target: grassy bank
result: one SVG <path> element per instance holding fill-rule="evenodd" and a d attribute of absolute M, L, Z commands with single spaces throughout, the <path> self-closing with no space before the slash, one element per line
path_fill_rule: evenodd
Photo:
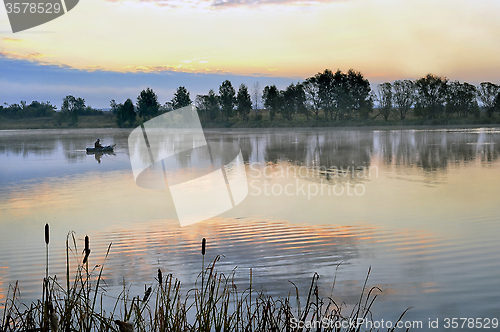
<path fill-rule="evenodd" d="M 294 120 L 288 121 L 284 120 L 266 121 L 250 121 L 246 122 L 238 121 L 233 121 L 209 123 L 204 123 L 203 128 L 330 128 L 353 127 L 405 127 L 428 126 L 500 126 L 500 119 L 495 118 L 489 119 L 487 118 L 469 119 L 440 118 L 431 120 L 425 119 L 410 119 L 401 121 L 391 120 L 387 121 L 379 120 L 350 120 L 338 121 Z"/>
<path fill-rule="evenodd" d="M 386 121 L 378 118 L 342 120 L 336 121 L 328 121 L 323 118 L 316 120 L 301 115 L 293 120 L 285 120 L 278 116 L 272 121 L 265 116 L 258 119 L 251 116 L 249 121 L 244 121 L 238 117 L 231 118 L 227 121 L 207 122 L 201 124 L 205 128 L 322 128 L 361 127 L 373 127 L 377 128 L 386 127 L 388 128 L 399 127 L 438 126 L 500 126 L 500 117 L 494 116 L 490 118 L 484 115 L 477 118 L 473 117 L 464 118 L 452 117 L 445 117 L 434 119 L 409 118 L 404 120 L 390 120 Z M 107 114 L 103 116 L 80 116 L 77 125 L 69 125 L 65 123 L 58 124 L 55 118 L 33 118 L 16 120 L 8 119 L 0 119 L 0 130 L 17 129 L 47 129 L 90 128 L 118 128 L 116 121 L 115 116 L 111 114 Z M 142 124 L 142 119 L 138 118 L 136 126 Z"/>
<path fill-rule="evenodd" d="M 410 113 L 404 121 L 393 117 L 386 121 L 381 117 L 377 116 L 378 112 L 376 110 L 369 115 L 367 119 L 350 119 L 336 120 L 326 119 L 324 114 L 320 113 L 319 118 L 309 116 L 309 118 L 302 114 L 295 116 L 293 120 L 285 120 L 281 115 L 277 115 L 273 120 L 270 120 L 268 112 L 264 111 L 259 111 L 258 116 L 252 113 L 248 121 L 244 121 L 238 116 L 229 119 L 229 121 L 207 122 L 202 124 L 204 128 L 302 128 L 318 127 L 323 128 L 330 127 L 334 128 L 343 127 L 405 127 L 428 126 L 495 126 L 500 124 L 500 117 L 495 114 L 491 117 L 487 117 L 485 113 L 478 117 L 458 117 L 454 116 L 431 119 L 416 118 Z"/>
<path fill-rule="evenodd" d="M 77 125 L 69 125 L 65 123 L 59 123 L 55 117 L 28 118 L 24 119 L 10 119 L 0 118 L 0 130 L 29 129 L 50 129 L 73 128 L 113 128 L 117 127 L 115 117 L 113 114 L 108 114 L 103 116 L 80 116 Z"/>
<path fill-rule="evenodd" d="M 203 238 L 200 259 L 201 271 L 193 288 L 183 289 L 180 281 L 171 274 L 163 275 L 160 268 L 153 284 L 140 296 L 130 297 L 126 286 L 118 297 L 113 308 L 107 312 L 102 305 L 102 298 L 106 296 L 103 272 L 104 264 L 96 265 L 91 259 L 88 236 L 81 256 L 74 235 L 69 233 L 66 244 L 66 274 L 62 280 L 48 275 L 48 257 L 47 262 L 47 273 L 43 286 L 43 299 L 25 305 L 20 299 L 18 284 L 11 286 L 1 316 L 0 331 L 192 331 L 320 331 L 317 326 L 305 328 L 296 322 L 328 321 L 329 327 L 320 329 L 326 331 L 366 331 L 365 325 L 357 326 L 348 323 L 360 319 L 373 322 L 370 310 L 380 290 L 376 287 L 367 288 L 368 276 L 360 293 L 359 300 L 347 314 L 343 312 L 344 304 L 335 302 L 331 297 L 322 297 L 318 284 L 319 275 L 314 274 L 310 286 L 305 292 L 294 286 L 292 275 L 290 280 L 291 296 L 274 298 L 254 288 L 252 284 L 252 269 L 249 274 L 248 287 L 242 290 L 234 282 L 234 273 L 224 274 L 217 271 L 218 255 L 211 263 L 205 264 L 206 242 Z M 70 276 L 70 264 L 74 266 L 77 261 L 75 274 Z M 46 224 L 46 234 L 47 253 L 49 240 L 48 229 Z M 395 315 L 395 320 L 402 317 L 406 311 Z"/>

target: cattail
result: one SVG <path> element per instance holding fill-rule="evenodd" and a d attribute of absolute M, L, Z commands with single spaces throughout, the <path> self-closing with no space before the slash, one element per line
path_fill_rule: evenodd
<path fill-rule="evenodd" d="M 85 252 L 89 251 L 89 239 L 88 234 L 85 238 Z"/>
<path fill-rule="evenodd" d="M 206 246 L 206 240 L 204 237 L 202 240 L 202 283 L 201 287 L 202 299 L 203 301 L 203 297 L 204 291 L 203 292 L 204 286 L 204 274 L 205 276 L 204 269 L 204 258 Z"/>
<path fill-rule="evenodd" d="M 85 238 L 85 247 L 84 251 L 85 255 L 83 260 L 83 264 L 87 263 L 88 257 L 90 254 L 91 250 L 89 248 L 89 238 L 87 235 Z"/>
<path fill-rule="evenodd" d="M 89 249 L 85 254 L 83 261 L 83 264 L 86 264 L 88 260 L 88 258 L 90 254 L 91 250 Z"/>
<path fill-rule="evenodd" d="M 149 297 L 152 291 L 152 289 L 150 286 L 146 291 L 144 296 L 142 302 L 146 302 L 146 301 Z"/>
<path fill-rule="evenodd" d="M 50 238 L 49 229 L 49 225 L 50 224 L 46 223 L 45 228 L 45 234 L 46 252 L 46 278 L 48 278 L 49 270 L 49 242 Z"/>
<path fill-rule="evenodd" d="M 158 280 L 160 285 L 162 285 L 162 274 L 161 269 L 158 269 Z"/>
<path fill-rule="evenodd" d="M 46 224 L 45 227 L 45 241 L 46 245 L 49 245 L 49 224 Z"/>

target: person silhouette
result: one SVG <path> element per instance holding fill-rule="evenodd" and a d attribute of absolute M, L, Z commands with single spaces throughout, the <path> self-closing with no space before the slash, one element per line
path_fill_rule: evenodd
<path fill-rule="evenodd" d="M 103 148 L 103 147 L 100 143 L 100 139 L 98 138 L 94 144 L 94 148 L 99 149 L 99 148 Z"/>

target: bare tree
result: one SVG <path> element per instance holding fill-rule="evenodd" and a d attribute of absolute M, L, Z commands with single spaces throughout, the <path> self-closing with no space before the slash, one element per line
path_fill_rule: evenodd
<path fill-rule="evenodd" d="M 307 104 L 314 114 L 316 119 L 319 120 L 319 112 L 321 108 L 321 100 L 319 96 L 319 88 L 317 82 L 316 77 L 312 77 L 307 79 L 302 83 L 303 89 L 305 93 Z"/>
<path fill-rule="evenodd" d="M 390 82 L 386 82 L 378 85 L 377 97 L 379 105 L 379 112 L 384 118 L 387 121 L 391 113 L 393 100 L 392 86 Z"/>
<path fill-rule="evenodd" d="M 489 82 L 481 82 L 478 88 L 478 94 L 479 98 L 483 105 L 487 113 L 488 117 L 491 117 L 494 111 L 495 107 L 495 99 L 499 92 L 500 94 L 500 86 L 496 84 Z"/>
<path fill-rule="evenodd" d="M 397 80 L 393 82 L 394 96 L 393 94 L 394 105 L 398 112 L 401 120 L 404 120 L 406 116 L 411 109 L 415 102 L 416 97 L 415 94 L 415 85 L 413 81 L 409 80 Z"/>
<path fill-rule="evenodd" d="M 255 114 L 256 116 L 260 106 L 260 102 L 262 95 L 260 89 L 260 87 L 259 82 L 255 82 L 253 85 L 252 90 L 252 97 L 254 106 Z"/>
<path fill-rule="evenodd" d="M 446 115 L 448 116 L 454 114 L 460 117 L 467 117 L 470 113 L 476 117 L 480 117 L 480 113 L 477 101 L 477 88 L 473 85 L 466 82 L 462 83 L 458 81 L 450 82 L 447 92 L 446 109 Z"/>

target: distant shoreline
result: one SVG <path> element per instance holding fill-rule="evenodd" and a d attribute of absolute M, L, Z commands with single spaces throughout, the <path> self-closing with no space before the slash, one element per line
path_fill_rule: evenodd
<path fill-rule="evenodd" d="M 59 125 L 53 117 L 49 117 L 31 118 L 15 120 L 11 119 L 0 119 L 0 130 L 38 129 L 83 129 L 106 128 L 118 128 L 114 116 L 104 115 L 106 116 L 80 116 L 78 124 L 76 126 L 64 124 Z"/>
<path fill-rule="evenodd" d="M 203 123 L 202 128 L 207 129 L 286 129 L 330 128 L 341 129 L 358 129 L 362 128 L 371 129 L 393 129 L 402 128 L 409 129 L 416 128 L 420 129 L 431 128 L 459 128 L 500 127 L 500 120 L 496 117 L 491 118 L 482 117 L 478 118 L 441 118 L 429 120 L 427 119 L 409 119 L 401 121 L 391 120 L 387 121 L 381 120 L 353 120 L 333 122 L 329 121 L 305 120 L 276 120 L 272 121 L 264 120 L 258 121 L 254 120 L 245 122 L 241 121 L 216 122 L 212 123 Z M 120 128 L 116 123 L 114 117 L 106 116 L 81 116 L 77 125 L 58 125 L 52 117 L 42 118 L 33 118 L 17 120 L 1 119 L 0 124 L 0 130 L 18 130 L 41 129 L 91 129 Z M 141 125 L 138 122 L 136 126 Z"/>

